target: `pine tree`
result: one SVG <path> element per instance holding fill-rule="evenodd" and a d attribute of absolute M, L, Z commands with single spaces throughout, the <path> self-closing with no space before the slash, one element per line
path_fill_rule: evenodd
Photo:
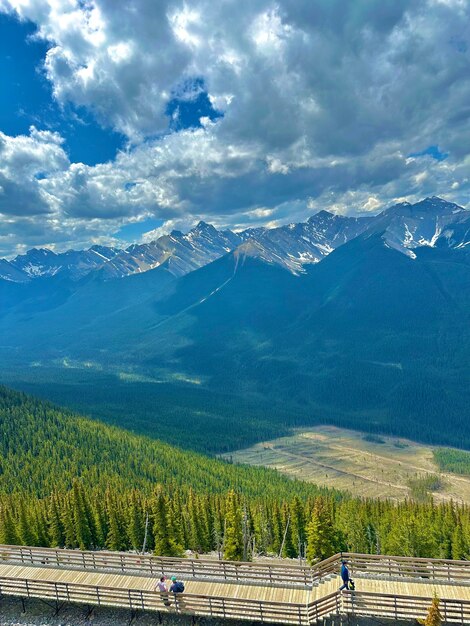
<path fill-rule="evenodd" d="M 12 517 L 9 508 L 5 505 L 0 506 L 0 543 L 10 545 L 17 545 L 20 541 L 18 537 Z"/>
<path fill-rule="evenodd" d="M 442 615 L 439 608 L 440 599 L 435 595 L 432 601 L 432 603 L 428 610 L 428 614 L 425 620 L 418 620 L 424 626 L 441 626 L 443 620 Z"/>
<path fill-rule="evenodd" d="M 28 516 L 26 509 L 25 503 L 22 501 L 20 501 L 19 506 L 18 520 L 17 527 L 17 534 L 21 544 L 27 546 L 36 544 L 36 539 L 33 532 L 32 527 L 31 521 Z"/>
<path fill-rule="evenodd" d="M 313 510 L 311 519 L 307 527 L 307 551 L 306 555 L 309 563 L 312 564 L 317 560 L 322 560 L 331 556 L 337 551 L 337 542 L 338 544 L 337 534 L 333 525 L 330 509 L 323 498 L 317 498 Z"/>
<path fill-rule="evenodd" d="M 64 500 L 62 513 L 61 518 L 63 524 L 64 532 L 64 546 L 67 548 L 73 548 L 77 547 L 77 544 L 75 534 L 75 528 L 73 514 L 69 495 Z"/>
<path fill-rule="evenodd" d="M 160 490 L 156 495 L 154 503 L 154 524 L 153 528 L 154 540 L 154 551 L 156 555 L 163 556 L 181 556 L 182 548 L 176 542 L 173 535 L 173 526 L 167 501 L 163 494 Z"/>
<path fill-rule="evenodd" d="M 48 527 L 46 515 L 44 511 L 38 508 L 34 512 L 34 533 L 36 540 L 36 545 L 48 547 L 50 544 L 50 538 L 48 532 Z"/>
<path fill-rule="evenodd" d="M 203 521 L 196 497 L 192 489 L 190 490 L 188 504 L 188 530 L 189 548 L 194 551 L 199 552 L 203 552 L 207 546 L 208 542 L 206 537 L 204 535 Z"/>
<path fill-rule="evenodd" d="M 88 549 L 92 547 L 92 530 L 90 526 L 84 499 L 83 487 L 80 482 L 81 481 L 75 480 L 72 487 L 72 497 L 71 501 L 73 514 L 73 519 L 75 532 L 75 536 L 79 549 L 84 550 Z"/>
<path fill-rule="evenodd" d="M 144 522 L 145 524 L 144 513 L 135 491 L 133 491 L 130 500 L 128 508 L 128 513 L 127 532 L 130 544 L 134 550 L 139 551 L 142 549 L 144 538 Z"/>
<path fill-rule="evenodd" d="M 228 493 L 227 498 L 225 521 L 224 544 L 224 558 L 228 560 L 240 561 L 243 560 L 244 546 L 243 539 L 242 516 L 242 512 L 238 502 L 238 498 L 233 490 Z"/>
<path fill-rule="evenodd" d="M 302 555 L 304 545 L 306 541 L 304 508 L 298 496 L 295 496 L 292 501 L 290 507 L 290 512 L 292 531 L 292 541 L 298 555 Z"/>
<path fill-rule="evenodd" d="M 108 520 L 106 515 L 105 504 L 102 497 L 100 496 L 95 498 L 93 503 L 92 512 L 94 521 L 94 525 L 96 536 L 96 545 L 99 547 L 104 547 L 109 530 Z"/>
<path fill-rule="evenodd" d="M 55 493 L 49 501 L 48 520 L 49 531 L 51 546 L 54 547 L 62 547 L 65 543 L 65 539 L 63 523 L 60 515 L 57 496 Z"/>
<path fill-rule="evenodd" d="M 464 535 L 461 523 L 459 521 L 456 525 L 452 535 L 452 559 L 461 560 L 466 558 L 468 554 L 468 547 Z"/>
<path fill-rule="evenodd" d="M 125 534 L 123 527 L 123 520 L 120 512 L 118 508 L 118 504 L 116 498 L 115 499 L 108 489 L 106 500 L 106 508 L 108 523 L 108 531 L 106 539 L 106 546 L 109 550 L 118 551 L 124 550 L 126 547 Z"/>
<path fill-rule="evenodd" d="M 283 545 L 282 556 L 289 558 L 293 558 L 297 556 L 298 552 L 298 546 L 295 545 L 293 541 L 292 524 L 291 514 L 289 505 L 285 502 L 282 506 L 281 514 L 283 529 Z"/>

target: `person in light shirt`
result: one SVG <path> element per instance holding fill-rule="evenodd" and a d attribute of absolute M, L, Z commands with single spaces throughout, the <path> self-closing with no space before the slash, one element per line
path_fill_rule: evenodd
<path fill-rule="evenodd" d="M 170 606 L 170 604 L 168 596 L 168 589 L 166 583 L 166 577 L 162 576 L 155 586 L 155 591 L 157 591 L 166 595 L 162 595 L 162 599 L 165 606 Z"/>

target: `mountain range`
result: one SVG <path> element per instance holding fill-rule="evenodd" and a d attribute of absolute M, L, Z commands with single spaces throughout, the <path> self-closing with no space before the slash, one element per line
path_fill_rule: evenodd
<path fill-rule="evenodd" d="M 367 230 L 380 229 L 384 231 L 384 240 L 391 246 L 412 256 L 415 247 L 440 245 L 465 246 L 470 240 L 470 214 L 459 206 L 435 197 L 413 204 L 400 202 L 374 217 L 346 217 L 322 210 L 303 223 L 294 223 L 274 228 L 252 228 L 244 231 L 218 230 L 213 226 L 201 221 L 187 234 L 175 230 L 149 243 L 134 244 L 124 249 L 95 245 L 86 250 L 56 253 L 48 249 L 32 249 L 10 261 L 0 259 L 0 278 L 16 282 L 26 282 L 39 277 L 66 274 L 76 280 L 96 270 L 104 278 L 116 278 L 144 272 L 165 265 L 172 275 L 181 276 L 217 259 L 247 242 L 255 242 L 264 249 L 264 258 L 295 273 L 303 272 L 307 264 L 318 262 L 338 247 Z"/>
<path fill-rule="evenodd" d="M 233 398 L 230 412 L 243 422 L 248 401 L 264 422 L 280 419 L 283 427 L 324 421 L 382 432 L 404 434 L 417 439 L 470 447 L 470 212 L 436 197 L 414 204 L 400 203 L 371 218 L 348 218 L 321 211 L 304 223 L 232 234 L 201 223 L 188 234 L 174 233 L 144 247 L 146 251 L 113 251 L 114 255 L 84 275 L 71 267 L 53 272 L 14 260 L 12 267 L 30 274 L 26 280 L 0 279 L 0 359 L 11 383 L 15 368 L 32 367 L 36 373 L 51 368 L 51 384 L 56 385 L 64 369 L 104 371 L 148 381 L 148 394 L 161 385 L 173 385 L 180 399 L 191 394 L 192 407 L 182 429 L 198 428 L 205 415 L 213 414 L 213 394 L 227 393 Z M 80 410 L 97 411 L 95 398 L 80 398 Z M 139 270 L 131 270 L 131 259 L 143 259 Z M 157 257 L 157 251 L 163 255 L 153 268 L 144 271 Z M 220 418 L 213 428 L 224 429 Z M 146 419 L 154 419 L 146 409 Z"/>

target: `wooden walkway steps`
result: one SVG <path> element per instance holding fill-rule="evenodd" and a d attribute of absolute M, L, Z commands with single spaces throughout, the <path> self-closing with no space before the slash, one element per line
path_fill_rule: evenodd
<path fill-rule="evenodd" d="M 342 556 L 337 555 L 310 568 L 293 566 L 254 564 L 237 564 L 206 560 L 172 559 L 116 553 L 0 546 L 0 595 L 39 598 L 54 603 L 57 610 L 66 602 L 183 614 L 270 623 L 308 625 L 335 614 L 371 617 L 388 617 L 396 620 L 424 618 L 435 592 L 441 600 L 441 612 L 448 623 L 470 623 L 470 563 L 466 562 L 348 554 L 346 558 L 356 582 L 356 591 L 339 593 L 339 567 Z M 167 576 L 176 575 L 185 581 L 185 592 L 181 594 L 162 594 L 154 591 L 155 583 L 164 571 Z"/>

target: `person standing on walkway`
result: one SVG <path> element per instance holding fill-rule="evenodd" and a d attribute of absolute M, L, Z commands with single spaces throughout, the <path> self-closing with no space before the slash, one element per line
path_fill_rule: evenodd
<path fill-rule="evenodd" d="M 349 588 L 349 583 L 350 579 L 349 570 L 347 566 L 347 562 L 343 559 L 341 566 L 341 571 L 340 573 L 343 584 L 340 588 L 340 591 L 344 590 Z"/>
<path fill-rule="evenodd" d="M 155 586 L 155 591 L 161 592 L 162 596 L 162 600 L 165 606 L 170 606 L 170 603 L 168 595 L 168 589 L 166 583 L 166 579 L 163 575 Z"/>

